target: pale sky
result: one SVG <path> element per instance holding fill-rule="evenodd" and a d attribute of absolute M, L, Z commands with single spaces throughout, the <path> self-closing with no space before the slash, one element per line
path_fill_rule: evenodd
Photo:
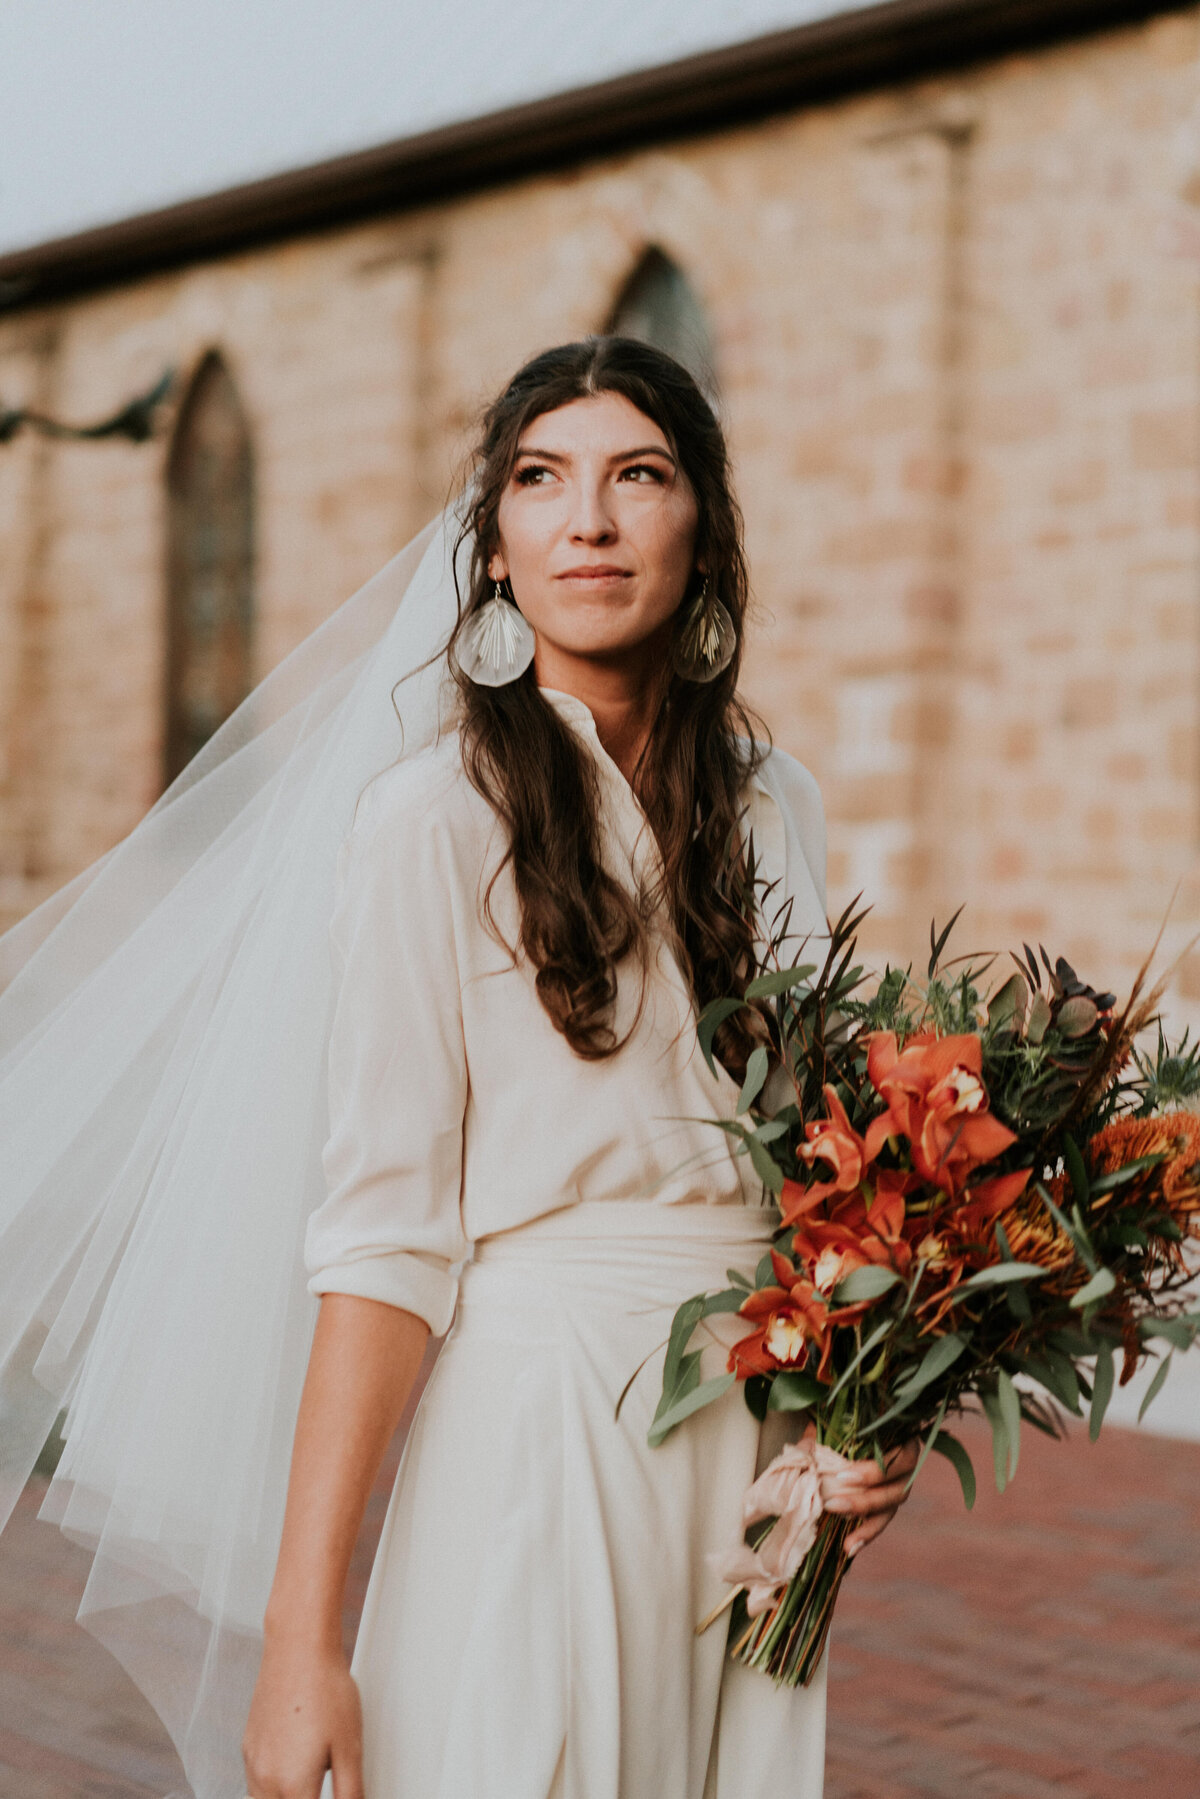
<path fill-rule="evenodd" d="M 857 8 L 869 0 L 262 0 L 0 0 L 0 251 L 24 247 L 185 199 L 518 103 Z"/>

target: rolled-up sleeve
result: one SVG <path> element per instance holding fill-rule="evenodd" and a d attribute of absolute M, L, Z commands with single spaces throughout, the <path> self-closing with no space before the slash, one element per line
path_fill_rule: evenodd
<path fill-rule="evenodd" d="M 448 869 L 438 850 L 438 835 L 421 805 L 389 804 L 380 816 L 361 822 L 341 849 L 331 935 L 337 988 L 329 1051 L 330 1131 L 323 1157 L 329 1195 L 308 1221 L 304 1257 L 311 1294 L 339 1292 L 377 1300 L 414 1312 L 439 1336 L 450 1326 L 458 1294 L 455 1267 L 468 1251 L 461 1223 L 462 1143 L 468 1083 Z"/>

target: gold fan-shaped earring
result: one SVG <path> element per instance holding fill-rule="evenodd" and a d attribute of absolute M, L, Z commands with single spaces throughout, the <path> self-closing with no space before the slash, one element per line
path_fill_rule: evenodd
<path fill-rule="evenodd" d="M 712 681 L 730 664 L 736 647 L 736 632 L 731 615 L 710 585 L 706 574 L 699 596 L 685 610 L 682 624 L 674 645 L 673 664 L 675 671 L 684 679 L 701 683 Z"/>
<path fill-rule="evenodd" d="M 505 597 L 501 582 L 496 580 L 492 597 L 480 607 L 464 632 L 462 646 L 458 652 L 459 665 L 467 676 L 478 684 L 494 687 L 504 685 L 522 675 L 533 660 L 536 644 L 534 632 L 516 605 Z"/>

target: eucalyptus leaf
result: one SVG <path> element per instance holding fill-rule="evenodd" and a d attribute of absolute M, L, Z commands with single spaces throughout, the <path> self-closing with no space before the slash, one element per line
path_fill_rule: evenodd
<path fill-rule="evenodd" d="M 747 1378 L 743 1384 L 743 1397 L 747 1408 L 760 1424 L 766 1419 L 770 1382 L 764 1377 L 755 1375 Z"/>
<path fill-rule="evenodd" d="M 1081 1247 L 1085 1247 L 1090 1258 L 1089 1265 L 1094 1268 L 1097 1264 L 1093 1247 L 1090 1240 L 1079 1203 L 1077 1202 L 1072 1205 L 1071 1213 L 1075 1229 L 1076 1238 Z"/>
<path fill-rule="evenodd" d="M 900 1277 L 892 1270 L 876 1265 L 868 1265 L 852 1270 L 835 1288 L 831 1297 L 837 1305 L 853 1304 L 876 1299 L 900 1282 Z"/>
<path fill-rule="evenodd" d="M 988 1022 L 994 1029 L 1009 1023 L 1014 1027 L 1024 1016 L 1026 987 L 1023 977 L 1015 972 L 988 1001 L 987 1010 Z"/>
<path fill-rule="evenodd" d="M 1025 1396 L 1022 1396 L 1022 1402 L 1021 1413 L 1023 1421 L 1055 1441 L 1061 1440 L 1061 1430 L 1044 1415 L 1032 1409 Z"/>
<path fill-rule="evenodd" d="M 998 1400 L 1004 1419 L 1008 1441 L 1007 1479 L 1011 1480 L 1015 1474 L 1019 1458 L 1021 1414 L 1019 1395 L 1009 1374 L 1003 1368 L 998 1375 Z"/>
<path fill-rule="evenodd" d="M 1133 1180 L 1144 1171 L 1169 1159 L 1165 1151 L 1140 1157 L 1111 1172 L 1094 1178 L 1091 1182 L 1091 1197 L 1113 1191 Z"/>
<path fill-rule="evenodd" d="M 759 1045 L 752 1051 L 747 1063 L 746 1072 L 736 1105 L 736 1112 L 739 1116 L 747 1111 L 760 1094 L 767 1077 L 769 1063 L 768 1052 L 764 1046 Z"/>
<path fill-rule="evenodd" d="M 703 1308 L 702 1317 L 739 1312 L 747 1297 L 747 1291 L 744 1287 L 725 1289 L 705 1297 Z"/>
<path fill-rule="evenodd" d="M 736 1376 L 731 1373 L 724 1373 L 698 1385 L 660 1417 L 656 1417 L 648 1433 L 648 1441 L 651 1447 L 657 1447 L 674 1428 L 685 1419 L 722 1396 L 735 1384 Z"/>
<path fill-rule="evenodd" d="M 1161 1339 L 1171 1344 L 1174 1349 L 1189 1350 L 1195 1342 L 1197 1331 L 1196 1325 L 1182 1318 L 1144 1319 L 1139 1322 L 1139 1333 L 1144 1340 Z"/>
<path fill-rule="evenodd" d="M 1138 1414 L 1138 1421 L 1141 1422 L 1150 1406 L 1161 1390 L 1166 1380 L 1172 1359 L 1172 1354 L 1168 1353 L 1159 1366 L 1141 1403 Z"/>
<path fill-rule="evenodd" d="M 998 1492 L 1003 1493 L 1007 1484 L 1010 1449 L 1007 1420 L 1000 1403 L 998 1392 L 982 1391 L 979 1396 L 992 1433 L 992 1444 L 995 1482 Z"/>
<path fill-rule="evenodd" d="M 810 1375 L 802 1371 L 786 1371 L 776 1375 L 772 1381 L 768 1405 L 769 1410 L 783 1412 L 806 1410 L 820 1402 L 826 1395 L 826 1389 Z"/>
<path fill-rule="evenodd" d="M 1086 1203 L 1090 1196 L 1090 1182 L 1082 1156 L 1073 1138 L 1068 1134 L 1063 1135 L 1063 1158 L 1076 1198 L 1080 1204 Z"/>
<path fill-rule="evenodd" d="M 956 1291 L 960 1292 L 1014 1282 L 1030 1281 L 1044 1276 L 1047 1270 L 1039 1265 L 1013 1262 L 1005 1262 L 981 1269 L 963 1282 Z"/>
<path fill-rule="evenodd" d="M 1082 1289 L 1072 1296 L 1069 1302 L 1072 1309 L 1080 1310 L 1094 1302 L 1100 1300 L 1115 1289 L 1116 1283 L 1115 1277 L 1107 1267 L 1100 1267 Z"/>
<path fill-rule="evenodd" d="M 1067 1357 L 1085 1356 L 1094 1353 L 1094 1346 L 1080 1329 L 1073 1327 L 1066 1327 L 1055 1331 L 1050 1338 L 1050 1343 L 1056 1351 Z"/>
<path fill-rule="evenodd" d="M 913 1470 L 906 1484 L 906 1493 L 911 1490 L 936 1440 L 949 1403 L 949 1393 L 943 1399 L 933 1424 L 930 1429 Z M 881 1454 L 878 1444 L 876 1446 L 877 1457 Z"/>
<path fill-rule="evenodd" d="M 862 1345 L 851 1362 L 838 1379 L 828 1396 L 830 1400 L 837 1396 L 863 1361 L 892 1329 L 892 1320 L 886 1317 L 876 1328 Z"/>
<path fill-rule="evenodd" d="M 973 1466 L 968 1452 L 958 1439 L 944 1429 L 939 1431 L 932 1443 L 932 1449 L 950 1461 L 958 1475 L 966 1508 L 972 1510 L 976 1497 L 976 1481 Z"/>
<path fill-rule="evenodd" d="M 744 1002 L 736 999 L 724 998 L 710 1002 L 701 1013 L 697 1025 L 697 1038 L 710 1072 L 715 1075 L 716 1071 L 712 1048 L 716 1032 L 724 1022 L 742 1008 Z"/>
<path fill-rule="evenodd" d="M 1040 991 L 1036 991 L 1033 995 L 1026 1022 L 1025 1033 L 1028 1042 L 1036 1046 L 1040 1044 L 1051 1021 L 1051 1010 L 1049 1004 Z"/>
<path fill-rule="evenodd" d="M 746 999 L 774 997 L 786 992 L 808 980 L 816 971 L 816 964 L 804 964 L 781 970 L 774 970 L 757 977 L 749 983 L 745 990 Z"/>
<path fill-rule="evenodd" d="M 739 1287 L 748 1292 L 752 1290 L 752 1283 L 742 1272 L 729 1267 L 726 1271 L 726 1277 L 732 1285 Z"/>
<path fill-rule="evenodd" d="M 678 1308 L 673 1319 L 664 1363 L 663 1380 L 664 1393 L 671 1393 L 678 1382 L 680 1369 L 688 1343 L 703 1315 L 704 1297 L 686 1299 Z"/>
<path fill-rule="evenodd" d="M 966 1348 L 967 1340 L 956 1333 L 949 1333 L 933 1343 L 915 1372 L 896 1392 L 896 1401 L 906 1404 L 949 1369 Z"/>
<path fill-rule="evenodd" d="M 669 1388 L 665 1386 L 656 1408 L 652 1425 L 657 1423 L 675 1405 L 699 1386 L 701 1353 L 698 1349 L 683 1356 L 677 1367 L 674 1381 Z"/>
<path fill-rule="evenodd" d="M 1093 1273 L 1097 1265 L 1090 1243 L 1085 1236 L 1081 1237 L 1075 1228 L 1055 1203 L 1044 1183 L 1039 1181 L 1034 1183 L 1035 1189 L 1060 1229 L 1074 1245 L 1081 1258 Z"/>
<path fill-rule="evenodd" d="M 1093 1384 L 1093 1394 L 1089 1422 L 1089 1436 L 1093 1442 L 1098 1438 L 1106 1411 L 1112 1396 L 1115 1378 L 1113 1346 L 1109 1341 L 1102 1341 L 1096 1357 Z"/>
<path fill-rule="evenodd" d="M 1032 1323 L 1033 1312 L 1025 1286 L 1018 1282 L 1010 1282 L 1005 1289 L 1005 1302 L 1011 1314 L 1021 1323 Z"/>
<path fill-rule="evenodd" d="M 1082 1416 L 1079 1388 L 1073 1363 L 1066 1355 L 1047 1347 L 1043 1356 L 1031 1355 L 1024 1359 L 1024 1371 L 1040 1384 L 1072 1414 Z"/>
<path fill-rule="evenodd" d="M 750 1136 L 747 1140 L 747 1147 L 754 1170 L 767 1189 L 778 1196 L 783 1190 L 784 1177 L 777 1164 L 762 1143 Z"/>

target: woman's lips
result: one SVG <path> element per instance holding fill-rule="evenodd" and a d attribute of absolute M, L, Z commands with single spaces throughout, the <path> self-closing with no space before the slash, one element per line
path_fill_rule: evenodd
<path fill-rule="evenodd" d="M 587 584 L 608 584 L 629 578 L 631 571 L 611 565 L 596 565 L 594 566 L 580 566 L 564 571 L 555 578 L 565 581 L 572 581 Z"/>

